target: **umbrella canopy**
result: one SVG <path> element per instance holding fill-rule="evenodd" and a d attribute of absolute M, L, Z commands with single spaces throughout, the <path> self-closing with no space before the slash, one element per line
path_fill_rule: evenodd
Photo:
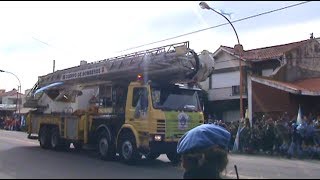
<path fill-rule="evenodd" d="M 178 154 L 182 154 L 199 150 L 207 148 L 214 145 L 218 145 L 226 149 L 228 146 L 230 139 L 231 135 L 227 130 L 220 126 L 212 124 L 203 124 L 201 125 L 196 127 L 190 130 L 183 135 L 179 141 L 177 147 L 177 152 Z"/>

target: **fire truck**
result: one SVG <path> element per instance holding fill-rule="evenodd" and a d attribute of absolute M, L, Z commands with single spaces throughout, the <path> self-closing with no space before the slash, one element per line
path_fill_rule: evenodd
<path fill-rule="evenodd" d="M 176 152 L 176 147 L 180 137 L 187 131 L 199 125 L 204 123 L 203 107 L 199 98 L 201 92 L 198 83 L 206 80 L 213 70 L 213 59 L 210 52 L 204 50 L 200 53 L 195 53 L 189 46 L 189 42 L 183 42 L 137 52 L 125 55 L 89 63 L 81 61 L 79 66 L 58 70 L 43 76 L 39 76 L 37 82 L 27 96 L 24 107 L 37 109 L 28 113 L 26 121 L 28 138 L 32 139 L 37 138 L 42 148 L 55 150 L 60 149 L 69 149 L 72 142 L 75 149 L 90 147 L 94 148 L 103 160 L 112 160 L 118 154 L 123 162 L 130 163 L 135 162 L 143 157 L 150 159 L 155 159 L 165 153 L 171 162 L 179 162 L 179 156 Z"/>

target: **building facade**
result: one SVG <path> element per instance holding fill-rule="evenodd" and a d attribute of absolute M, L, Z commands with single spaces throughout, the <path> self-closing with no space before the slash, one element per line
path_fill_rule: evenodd
<path fill-rule="evenodd" d="M 240 55 L 233 47 L 220 46 L 213 54 L 215 71 L 202 86 L 207 87 L 209 105 L 209 112 L 217 118 L 226 121 L 230 121 L 239 120 L 240 116 L 240 75 L 239 60 L 242 64 L 243 102 L 244 116 L 247 108 L 247 117 L 252 120 L 253 116 L 260 113 L 275 113 L 290 112 L 293 116 L 297 110 L 298 104 L 302 104 L 296 94 L 282 89 L 290 89 L 290 86 L 300 80 L 302 84 L 306 83 L 306 79 L 315 78 L 320 77 L 319 70 L 320 68 L 318 39 L 313 38 L 302 41 L 279 45 L 242 51 Z M 285 86 L 274 86 L 268 81 L 275 81 Z"/>

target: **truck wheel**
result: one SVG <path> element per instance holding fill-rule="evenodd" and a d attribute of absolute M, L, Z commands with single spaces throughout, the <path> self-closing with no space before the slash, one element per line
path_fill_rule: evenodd
<path fill-rule="evenodd" d="M 56 127 L 55 127 L 51 129 L 51 136 L 50 141 L 51 147 L 52 149 L 57 150 L 59 146 L 60 141 L 60 137 L 58 128 Z"/>
<path fill-rule="evenodd" d="M 101 134 L 98 140 L 98 150 L 100 158 L 104 160 L 111 160 L 115 159 L 116 155 L 115 146 L 110 142 L 108 136 L 104 134 Z"/>
<path fill-rule="evenodd" d="M 126 133 L 121 136 L 120 143 L 120 157 L 122 161 L 128 164 L 134 163 L 137 160 L 141 159 L 142 156 L 138 153 L 136 143 L 135 144 L 135 139 L 133 135 L 132 134 Z"/>
<path fill-rule="evenodd" d="M 70 142 L 62 141 L 59 146 L 61 150 L 66 151 L 68 151 L 70 149 L 70 145 L 71 143 Z"/>
<path fill-rule="evenodd" d="M 74 142 L 72 143 L 74 148 L 76 151 L 80 151 L 82 148 L 82 143 L 78 142 Z"/>
<path fill-rule="evenodd" d="M 180 162 L 181 158 L 182 157 L 178 154 L 174 152 L 169 152 L 171 153 L 167 153 L 166 155 L 170 161 L 174 164 L 178 164 Z"/>
<path fill-rule="evenodd" d="M 147 160 L 153 160 L 157 159 L 160 155 L 160 153 L 153 153 L 151 152 L 146 155 L 145 156 Z"/>
<path fill-rule="evenodd" d="M 46 126 L 44 126 L 40 128 L 39 133 L 39 139 L 40 147 L 44 149 L 48 149 L 50 146 L 50 141 L 48 129 Z"/>

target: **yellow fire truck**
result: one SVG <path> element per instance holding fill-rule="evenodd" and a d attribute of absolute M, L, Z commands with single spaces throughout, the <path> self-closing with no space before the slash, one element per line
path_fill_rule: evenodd
<path fill-rule="evenodd" d="M 37 109 L 27 115 L 27 128 L 28 138 L 37 137 L 42 148 L 52 149 L 69 148 L 71 144 L 77 149 L 87 146 L 95 148 L 102 159 L 109 160 L 119 154 L 121 160 L 127 163 L 136 161 L 144 156 L 148 159 L 156 159 L 161 154 L 166 154 L 169 160 L 173 162 L 179 161 L 179 157 L 176 152 L 176 146 L 179 139 L 185 132 L 203 123 L 204 119 L 199 94 L 202 90 L 197 87 L 198 82 L 204 81 L 213 72 L 213 60 L 210 53 L 205 50 L 198 54 L 189 48 L 189 42 L 185 42 L 169 45 L 90 63 L 83 61 L 77 66 L 61 70 L 39 77 L 37 82 L 28 95 L 24 106 Z"/>

